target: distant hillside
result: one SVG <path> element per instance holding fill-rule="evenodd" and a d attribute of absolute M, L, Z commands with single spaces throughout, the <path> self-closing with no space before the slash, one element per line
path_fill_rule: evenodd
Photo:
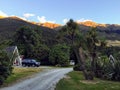
<path fill-rule="evenodd" d="M 5 18 L 1 18 L 0 21 L 0 42 L 4 41 L 2 40 L 12 39 L 16 31 L 17 30 L 22 26 L 29 26 L 33 28 L 37 27 L 38 28 L 42 31 L 43 41 L 53 42 L 52 41 L 54 40 L 56 33 L 56 31 L 46 27 L 41 26 L 34 24 L 33 24 L 30 22 L 25 21 L 17 17 L 9 17 Z"/>
<path fill-rule="evenodd" d="M 101 26 L 102 27 L 106 27 L 106 24 L 99 24 L 95 22 L 91 21 L 87 21 L 83 22 L 77 22 L 78 24 L 87 26 L 94 27 Z"/>
<path fill-rule="evenodd" d="M 80 30 L 85 31 L 90 30 L 91 27 L 96 27 L 97 28 L 99 37 L 104 37 L 109 40 L 120 40 L 120 36 L 119 38 L 120 32 L 120 25 L 114 24 L 101 24 L 91 21 L 87 21 L 85 22 L 80 22 L 78 23 L 79 25 Z"/>
<path fill-rule="evenodd" d="M 37 25 L 38 25 L 46 27 L 53 29 L 61 26 L 60 24 L 52 23 L 46 22 L 44 23 L 37 23 Z"/>
<path fill-rule="evenodd" d="M 87 27 L 96 27 L 100 30 L 104 30 L 115 31 L 120 30 L 120 25 L 116 24 L 101 24 L 91 21 L 86 21 L 84 22 L 78 22 L 79 25 Z"/>
<path fill-rule="evenodd" d="M 79 28 L 82 32 L 86 32 L 92 28 L 90 27 L 96 27 L 98 32 L 98 36 L 101 37 L 103 37 L 107 39 L 108 40 L 119 40 L 120 42 L 120 25 L 116 24 L 101 24 L 91 21 L 86 21 L 84 22 L 77 22 L 79 26 Z M 61 26 L 56 28 L 55 29 L 55 30 L 59 30 L 63 27 Z"/>
<path fill-rule="evenodd" d="M 16 31 L 17 30 L 22 26 L 29 26 L 33 28 L 37 28 L 36 27 L 40 29 L 42 32 L 42 41 L 43 41 L 49 45 L 51 45 L 55 43 L 56 41 L 55 36 L 56 38 L 57 32 L 57 31 L 61 29 L 63 27 L 58 24 L 53 24 L 49 23 L 39 24 L 37 23 L 36 25 L 36 22 L 32 22 L 26 21 L 20 18 L 16 17 L 8 17 L 6 18 L 0 18 L 0 42 L 5 41 L 3 40 L 8 40 L 14 38 L 14 35 Z M 119 40 L 120 42 L 120 25 L 112 24 L 100 24 L 90 21 L 86 21 L 88 22 L 79 22 L 78 25 L 79 23 L 79 28 L 82 32 L 86 33 L 89 29 L 90 30 L 91 27 L 97 27 L 98 31 L 98 35 L 99 37 L 103 37 L 107 39 L 108 40 Z M 56 29 L 51 29 L 51 28 L 55 28 Z"/>
<path fill-rule="evenodd" d="M 0 18 L 6 18 L 4 16 L 0 16 Z"/>

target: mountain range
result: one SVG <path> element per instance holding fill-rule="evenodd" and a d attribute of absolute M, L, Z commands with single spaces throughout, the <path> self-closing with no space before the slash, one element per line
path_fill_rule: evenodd
<path fill-rule="evenodd" d="M 41 26 L 36 24 L 31 23 L 33 22 L 26 21 L 20 18 L 16 17 L 9 17 L 5 18 L 1 18 L 0 21 L 0 42 L 4 41 L 5 40 L 9 40 L 13 38 L 14 38 L 14 34 L 16 33 L 16 29 L 17 31 L 20 27 L 24 26 L 28 26 L 32 28 L 38 28 L 42 31 L 43 41 L 49 42 L 53 43 L 51 42 L 54 41 L 56 33 L 56 31 L 50 28 Z"/>
<path fill-rule="evenodd" d="M 59 30 L 63 25 L 52 23 L 47 22 L 45 23 L 32 22 L 24 20 L 18 17 L 1 17 L 0 15 L 0 42 L 6 40 L 6 39 L 10 39 L 13 38 L 14 35 L 16 31 L 17 30 L 22 26 L 29 26 L 35 28 L 33 27 L 37 27 L 41 29 L 42 31 L 43 40 L 48 42 L 52 44 L 55 40 L 55 35 L 57 34 L 57 30 Z M 87 21 L 85 22 L 77 22 L 79 26 L 79 29 L 83 31 L 84 32 L 88 31 L 91 27 L 97 27 L 98 31 L 98 35 L 99 37 L 103 37 L 107 39 L 108 40 L 120 40 L 120 36 L 119 38 L 120 32 L 120 25 L 114 24 L 101 24 L 91 21 Z"/>

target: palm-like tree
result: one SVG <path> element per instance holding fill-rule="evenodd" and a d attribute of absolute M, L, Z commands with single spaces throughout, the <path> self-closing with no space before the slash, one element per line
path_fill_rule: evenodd
<path fill-rule="evenodd" d="M 89 54 L 90 52 L 91 60 L 91 68 L 92 73 L 93 77 L 96 71 L 96 67 L 97 59 L 96 61 L 97 54 L 96 53 L 98 40 L 97 36 L 96 29 L 94 26 L 93 28 L 91 28 L 90 32 L 89 30 L 86 36 L 86 40 L 87 40 L 86 44 L 88 48 Z"/>
<path fill-rule="evenodd" d="M 60 34 L 59 36 L 63 37 L 63 36 L 68 38 L 68 42 L 74 51 L 74 53 L 75 53 L 79 64 L 80 64 L 83 71 L 83 73 L 85 77 L 85 79 L 89 79 L 86 68 L 85 67 L 85 61 L 83 53 L 83 49 L 82 46 L 84 42 L 84 39 L 81 32 L 80 31 L 78 26 L 76 22 L 74 22 L 71 18 L 68 23 L 67 21 L 67 23 L 60 31 L 59 30 Z"/>

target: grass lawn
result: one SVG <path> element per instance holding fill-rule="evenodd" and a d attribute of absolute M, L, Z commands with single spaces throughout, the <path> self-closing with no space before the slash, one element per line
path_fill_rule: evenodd
<path fill-rule="evenodd" d="M 38 67 L 24 67 L 26 68 L 20 67 L 14 67 L 13 72 L 13 74 L 12 75 L 8 77 L 3 86 L 6 86 L 20 81 L 21 80 L 26 79 L 24 78 L 29 78 L 29 76 L 31 76 L 36 73 L 40 72 L 42 69 Z"/>
<path fill-rule="evenodd" d="M 66 77 L 59 81 L 59 83 L 57 85 L 55 90 L 120 90 L 120 82 L 107 81 L 105 80 L 96 79 L 93 81 L 88 81 L 84 80 L 84 78 L 81 72 L 75 71 L 71 72 L 66 76 Z"/>

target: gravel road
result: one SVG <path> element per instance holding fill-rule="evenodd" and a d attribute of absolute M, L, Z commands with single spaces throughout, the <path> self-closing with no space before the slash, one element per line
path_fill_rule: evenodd
<path fill-rule="evenodd" d="M 1 90 L 54 90 L 56 84 L 60 79 L 64 77 L 65 74 L 73 70 L 71 69 L 73 68 L 58 68 L 56 69 L 46 69 L 39 73 L 35 75 L 31 78 L 25 80 L 11 86 L 0 89 Z"/>

